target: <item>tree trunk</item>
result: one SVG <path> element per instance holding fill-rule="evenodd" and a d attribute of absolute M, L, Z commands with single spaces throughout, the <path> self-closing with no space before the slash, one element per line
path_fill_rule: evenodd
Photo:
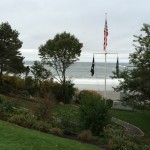
<path fill-rule="evenodd" d="M 66 103 L 67 101 L 66 97 L 67 99 L 66 92 L 66 82 L 65 71 L 63 71 L 63 81 L 62 85 L 63 97 L 63 102 Z"/>

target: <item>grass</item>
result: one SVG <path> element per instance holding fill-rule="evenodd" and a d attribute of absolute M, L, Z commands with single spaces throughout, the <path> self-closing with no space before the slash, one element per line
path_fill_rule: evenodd
<path fill-rule="evenodd" d="M 48 149 L 53 150 L 93 150 L 100 150 L 100 148 L 92 145 L 80 143 L 81 142 L 65 139 L 55 136 L 43 133 L 36 131 L 23 128 L 13 124 L 2 121 L 0 121 L 0 135 L 1 133 L 0 140 L 0 149 L 3 150 L 44 150 Z"/>
<path fill-rule="evenodd" d="M 68 116 L 70 121 L 75 122 L 79 122 L 79 115 L 78 106 L 70 104 L 68 104 L 62 105 L 60 104 L 56 106 L 52 111 L 55 115 L 56 117 L 61 119 L 62 118 L 66 116 Z"/>
<path fill-rule="evenodd" d="M 143 111 L 139 110 L 131 112 L 127 111 L 118 110 L 114 109 L 111 109 L 110 112 L 111 116 L 113 116 L 114 117 L 130 123 L 138 127 L 145 133 L 150 135 L 150 111 Z"/>

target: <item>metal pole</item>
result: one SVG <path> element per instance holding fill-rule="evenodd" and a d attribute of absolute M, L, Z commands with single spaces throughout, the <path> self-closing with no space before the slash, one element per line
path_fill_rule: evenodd
<path fill-rule="evenodd" d="M 108 97 L 107 96 L 106 81 L 107 79 L 106 75 L 107 77 L 107 64 L 106 59 L 107 53 L 105 51 L 105 91 L 104 98 Z M 106 104 L 106 101 L 105 102 Z"/>
<path fill-rule="evenodd" d="M 107 54 L 117 54 L 118 57 L 118 53 L 108 53 L 104 52 L 106 53 L 92 53 L 95 54 L 105 54 L 105 85 L 104 98 L 107 98 L 107 82 L 106 84 L 107 80 Z M 105 103 L 106 105 L 106 100 Z"/>

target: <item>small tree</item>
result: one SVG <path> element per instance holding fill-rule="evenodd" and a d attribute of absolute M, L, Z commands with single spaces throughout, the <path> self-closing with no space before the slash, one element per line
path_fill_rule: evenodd
<path fill-rule="evenodd" d="M 61 83 L 64 96 L 64 102 L 66 102 L 66 90 L 65 92 L 66 86 L 66 71 L 68 67 L 76 61 L 77 61 L 79 56 L 80 56 L 82 45 L 77 38 L 69 33 L 63 32 L 65 33 L 58 34 L 53 38 L 55 39 L 51 39 L 46 42 L 46 44 L 40 46 L 39 49 L 39 54 L 44 62 L 49 65 L 49 66 L 54 68 L 58 76 L 57 80 Z"/>
<path fill-rule="evenodd" d="M 124 79 L 115 90 L 118 91 L 123 91 L 125 94 L 124 100 L 129 104 L 133 106 L 133 107 L 137 105 L 142 105 L 147 107 L 148 105 L 148 103 L 146 102 L 150 101 L 150 79 L 149 81 L 150 73 L 150 25 L 146 24 L 144 24 L 142 29 L 140 30 L 144 32 L 144 35 L 134 36 L 135 38 L 134 42 L 138 44 L 133 46 L 135 46 L 135 51 L 132 55 L 131 53 L 129 58 L 130 60 L 130 64 L 134 65 L 133 69 L 129 69 L 127 67 L 124 71 L 120 72 L 120 77 Z"/>
<path fill-rule="evenodd" d="M 20 73 L 24 72 L 24 68 L 23 59 L 24 59 L 21 55 L 20 50 L 19 52 L 20 47 L 21 49 L 22 43 L 18 38 L 19 34 L 15 29 L 14 31 L 8 23 L 3 23 L 1 24 L 0 25 L 0 84 L 2 84 L 2 79 L 3 71 L 6 71 L 17 74 Z"/>
<path fill-rule="evenodd" d="M 34 76 L 35 82 L 35 84 L 38 84 L 38 82 L 41 88 L 41 81 L 44 80 L 46 80 L 49 76 L 50 78 L 51 72 L 49 71 L 45 68 L 44 69 L 44 65 L 40 62 L 38 61 L 34 61 L 34 65 L 31 66 L 31 71 Z"/>
<path fill-rule="evenodd" d="M 90 92 L 86 91 L 85 91 L 81 93 L 79 99 L 80 97 L 80 109 L 79 107 L 80 115 L 80 120 L 81 126 L 83 130 L 91 130 L 93 135 L 99 136 L 103 129 L 107 124 L 109 120 L 108 112 L 107 107 L 104 103 L 104 101 L 101 96 L 96 94 L 96 95 Z"/>

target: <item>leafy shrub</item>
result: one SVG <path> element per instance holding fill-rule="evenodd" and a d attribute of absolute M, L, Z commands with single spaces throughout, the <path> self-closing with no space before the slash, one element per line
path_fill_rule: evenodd
<path fill-rule="evenodd" d="M 88 96 L 97 97 L 95 98 L 100 98 L 101 100 L 102 96 L 98 93 L 96 92 L 98 91 L 88 90 L 82 90 L 79 94 L 79 100 L 81 100 L 85 97 Z"/>
<path fill-rule="evenodd" d="M 64 96 L 63 90 L 62 89 L 62 85 L 59 83 L 55 82 L 51 82 L 49 86 L 51 90 L 55 96 L 58 102 L 63 101 L 66 103 L 70 103 L 75 93 L 76 89 L 75 87 L 74 89 L 74 84 L 70 81 L 66 81 L 65 88 L 66 95 L 65 96 L 65 101 L 63 100 Z"/>
<path fill-rule="evenodd" d="M 11 114 L 0 108 L 0 119 L 3 120 L 7 121 L 8 119 L 11 115 Z"/>
<path fill-rule="evenodd" d="M 5 120 L 6 120 L 10 117 L 12 113 L 15 113 L 17 105 L 15 105 L 15 104 L 12 100 L 11 102 L 6 100 L 4 96 L 0 95 L 0 119 Z"/>
<path fill-rule="evenodd" d="M 5 84 L 10 85 L 14 88 L 12 89 L 17 89 L 21 90 L 25 88 L 24 80 L 20 77 L 18 76 L 10 76 L 6 75 L 3 77 L 4 83 Z"/>
<path fill-rule="evenodd" d="M 29 110 L 23 107 L 18 107 L 20 108 L 16 108 L 14 114 L 18 115 L 22 115 L 27 118 L 34 118 L 34 117 Z"/>
<path fill-rule="evenodd" d="M 87 130 L 91 130 L 93 135 L 98 136 L 100 135 L 100 132 L 102 132 L 104 127 L 106 126 L 110 118 L 109 119 L 107 107 L 105 105 L 103 100 L 101 96 L 90 94 L 92 93 L 85 93 L 81 95 L 80 100 L 80 105 L 79 109 L 80 113 L 80 121 L 82 129 Z"/>
<path fill-rule="evenodd" d="M 114 150 L 121 150 L 119 149 L 124 150 L 150 150 L 150 149 L 147 145 L 143 145 L 143 144 L 139 142 L 135 142 L 135 140 L 134 139 L 130 137 L 125 134 L 125 130 L 121 127 L 117 125 L 113 124 L 108 124 L 110 125 L 107 125 L 104 131 L 105 139 L 107 139 L 107 143 L 105 144 L 107 144 L 109 149 Z"/>
<path fill-rule="evenodd" d="M 89 130 L 85 130 L 81 132 L 78 136 L 78 138 L 84 141 L 89 141 L 93 140 L 93 136 L 91 131 Z"/>
<path fill-rule="evenodd" d="M 50 131 L 52 134 L 61 136 L 62 134 L 63 136 L 63 131 L 59 128 L 51 128 Z"/>
<path fill-rule="evenodd" d="M 49 131 L 51 127 L 51 125 L 43 121 L 35 121 L 33 125 L 32 124 L 32 128 L 38 130 L 38 131 L 49 132 Z"/>
<path fill-rule="evenodd" d="M 14 123 L 21 126 L 34 129 L 40 131 L 45 132 L 49 132 L 49 131 L 51 127 L 51 125 L 45 122 L 41 121 L 34 120 L 36 119 L 34 118 L 26 117 L 23 115 L 12 115 L 8 120 L 9 122 Z"/>
<path fill-rule="evenodd" d="M 26 88 L 32 87 L 34 82 L 33 78 L 31 77 L 33 76 L 29 76 L 25 78 L 25 84 Z"/>
<path fill-rule="evenodd" d="M 5 99 L 1 94 L 0 97 L 0 103 L 2 103 Z"/>
<path fill-rule="evenodd" d="M 107 107 L 110 108 L 113 106 L 113 100 L 109 99 L 107 99 L 106 102 Z"/>
<path fill-rule="evenodd" d="M 80 131 L 78 130 L 80 129 L 79 126 L 79 124 L 75 122 L 72 122 L 69 115 L 67 116 L 63 116 L 62 120 L 61 118 L 60 126 L 65 134 L 75 134 Z"/>
<path fill-rule="evenodd" d="M 31 127 L 33 123 L 31 119 L 29 118 L 27 118 L 23 115 L 12 115 L 8 120 L 9 122 L 14 123 L 21 126 L 26 127 Z"/>
<path fill-rule="evenodd" d="M 30 95 L 38 95 L 39 91 L 39 88 L 35 86 L 30 86 L 32 87 L 28 87 L 27 89 Z"/>
<path fill-rule="evenodd" d="M 0 85 L 0 93 L 3 94 L 7 94 L 13 91 L 13 89 L 11 85 L 6 84 L 4 85 Z"/>
<path fill-rule="evenodd" d="M 15 111 L 15 104 L 14 106 L 13 102 L 8 101 L 4 100 L 2 102 L 1 100 L 0 107 L 0 108 L 6 112 L 10 113 L 14 113 Z"/>
<path fill-rule="evenodd" d="M 36 116 L 38 120 L 41 120 L 49 123 L 50 121 L 51 123 L 51 110 L 54 106 L 55 104 L 55 100 L 52 93 L 49 93 L 45 94 L 45 95 L 43 99 L 39 99 L 39 103 L 36 107 L 35 105 L 33 112 L 34 110 L 34 115 Z"/>

